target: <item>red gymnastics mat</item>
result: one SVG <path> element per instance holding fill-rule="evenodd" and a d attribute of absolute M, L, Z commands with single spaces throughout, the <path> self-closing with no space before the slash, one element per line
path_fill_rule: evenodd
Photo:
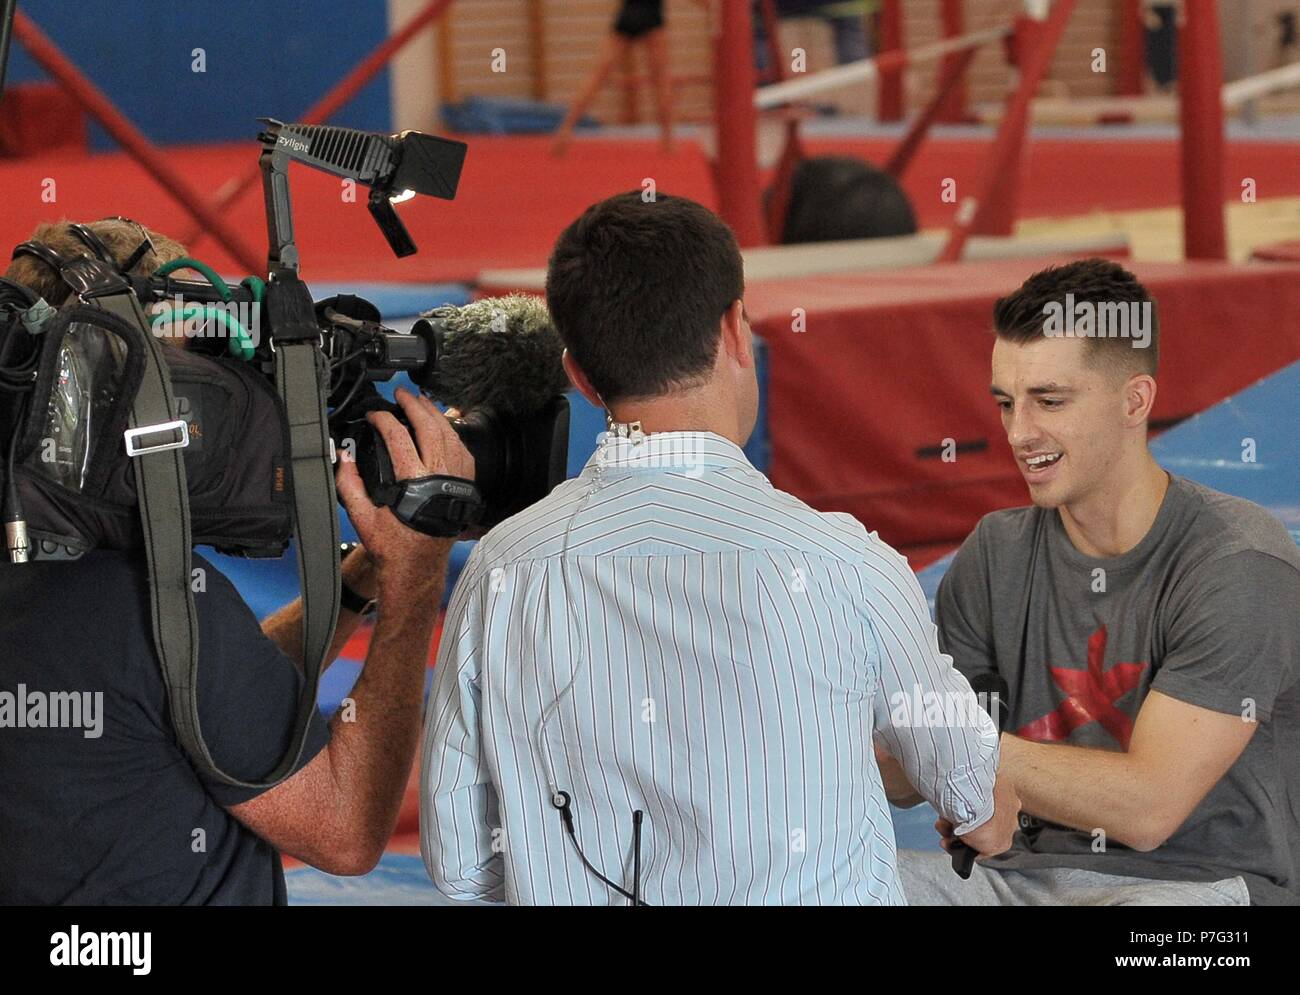
<path fill-rule="evenodd" d="M 759 283 L 747 288 L 747 309 L 769 349 L 767 402 L 772 482 L 822 510 L 849 512 L 891 544 L 926 561 L 947 544 L 959 543 L 985 512 L 1027 503 L 1026 488 L 1010 454 L 996 404 L 989 391 L 994 299 L 1013 290 L 1032 272 L 1060 259 L 961 264 Z M 1174 424 L 1300 358 L 1300 263 L 1198 263 L 1130 265 L 1156 299 L 1160 324 L 1160 365 L 1153 428 Z M 793 332 L 790 315 L 794 308 L 806 308 L 806 331 Z M 955 441 L 956 460 L 942 460 L 944 439 Z"/>
<path fill-rule="evenodd" d="M 653 181 L 658 191 L 684 195 L 716 208 L 711 165 L 697 146 L 684 142 L 676 156 L 662 156 L 653 141 L 593 138 L 576 141 L 565 159 L 550 158 L 547 137 L 466 137 L 469 147 L 458 198 L 451 202 L 419 198 L 398 207 L 421 251 L 403 260 L 394 259 L 366 211 L 364 190 L 354 202 L 344 202 L 340 180 L 298 165 L 292 171 L 295 220 L 304 280 L 313 281 L 469 282 L 482 269 L 542 266 L 559 232 L 594 201 Z M 5 191 L 2 236 L 12 245 L 27 237 L 37 222 L 65 217 L 83 220 L 121 214 L 177 237 L 193 227 L 178 204 L 126 155 L 114 153 L 95 155 L 66 154 L 0 162 L 0 188 Z M 1173 140 L 1087 140 L 1039 139 L 1028 144 L 1020 215 L 1032 218 L 1177 204 L 1178 151 Z M 944 179 L 954 179 L 959 198 L 976 187 L 988 140 L 936 138 L 921 149 L 904 181 L 922 228 L 949 224 L 956 205 L 941 200 Z M 1294 169 L 1298 145 L 1284 142 L 1237 142 L 1229 144 L 1227 197 L 1238 196 L 1240 178 L 1253 177 L 1260 198 L 1300 194 L 1300 170 Z M 192 187 L 210 197 L 228 181 L 255 166 L 259 147 L 251 143 L 167 148 L 166 154 Z M 259 182 L 223 213 L 260 257 L 265 254 L 266 232 Z M 848 154 L 882 163 L 894 146 L 892 140 L 809 139 L 808 154 Z M 229 275 L 241 269 L 211 238 L 201 237 L 188 248 Z"/>

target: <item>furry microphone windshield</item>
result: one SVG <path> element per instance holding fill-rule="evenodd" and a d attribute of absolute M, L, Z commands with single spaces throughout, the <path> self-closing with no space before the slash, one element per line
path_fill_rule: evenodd
<path fill-rule="evenodd" d="M 504 415 L 525 414 L 542 409 L 555 395 L 564 393 L 571 387 L 560 360 L 564 348 L 543 301 L 531 295 L 513 294 L 502 297 L 487 298 L 462 306 L 446 305 L 423 314 L 440 332 L 436 369 L 423 385 L 435 399 L 462 412 L 488 407 Z"/>

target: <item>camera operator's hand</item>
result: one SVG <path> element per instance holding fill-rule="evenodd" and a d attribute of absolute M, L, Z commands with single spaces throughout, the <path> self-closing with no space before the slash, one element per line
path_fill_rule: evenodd
<path fill-rule="evenodd" d="M 388 412 L 371 412 L 366 418 L 380 434 L 389 452 L 397 479 L 403 480 L 438 474 L 474 479 L 474 460 L 447 420 L 429 399 L 398 389 L 396 399 L 412 425 L 411 433 Z M 429 574 L 430 561 L 446 555 L 453 540 L 426 536 L 404 525 L 388 508 L 375 505 L 367 493 L 354 461 L 342 461 L 337 472 L 337 489 L 359 537 L 373 560 L 381 577 L 387 572 L 415 570 L 416 576 Z"/>

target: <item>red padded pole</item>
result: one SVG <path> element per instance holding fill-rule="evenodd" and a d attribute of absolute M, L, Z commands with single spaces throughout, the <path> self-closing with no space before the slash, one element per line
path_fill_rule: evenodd
<path fill-rule="evenodd" d="M 1078 0 L 1056 0 L 1046 20 L 1041 22 L 1025 16 L 1017 22 L 1016 43 L 1016 61 L 1020 71 L 1019 85 L 1009 98 L 993 145 L 985 158 L 976 195 L 962 199 L 947 243 L 936 261 L 953 262 L 961 258 L 965 243 L 971 234 L 1009 233 L 1018 205 L 1019 173 L 1031 101 L 1046 73 Z"/>
<path fill-rule="evenodd" d="M 1119 80 L 1117 91 L 1119 95 L 1140 96 L 1144 88 L 1145 44 L 1145 30 L 1142 18 L 1142 0 L 1115 0 L 1119 13 L 1121 29 Z"/>
<path fill-rule="evenodd" d="M 896 179 L 900 179 L 922 144 L 931 125 L 941 118 L 942 111 L 954 90 L 960 87 L 971 62 L 978 50 L 974 48 L 968 48 L 956 54 L 951 62 L 945 59 L 936 91 L 930 102 L 917 117 L 883 168 L 888 173 Z"/>
<path fill-rule="evenodd" d="M 1181 135 L 1184 254 L 1187 259 L 1227 259 L 1224 207 L 1224 129 L 1222 99 L 1222 62 L 1215 0 L 1186 0 L 1183 25 L 1179 37 L 1179 84 Z"/>
<path fill-rule="evenodd" d="M 753 35 L 749 0 L 721 0 L 717 34 L 714 40 L 714 106 L 717 149 L 716 176 L 720 216 L 732 229 L 741 247 L 764 245 L 764 226 L 761 214 L 756 142 L 757 112 L 754 103 L 756 76 L 753 61 Z"/>
<path fill-rule="evenodd" d="M 903 82 L 903 68 L 907 61 L 905 56 L 895 62 L 881 62 L 878 92 L 878 120 L 883 121 L 901 121 L 904 115 Z M 903 17 L 901 0 L 884 0 L 880 13 L 880 53 L 901 52 L 903 45 Z"/>
<path fill-rule="evenodd" d="M 967 114 L 967 84 L 964 68 L 974 55 L 963 52 L 944 57 L 940 80 L 951 80 L 951 87 L 939 109 L 937 120 L 947 123 L 959 123 L 965 121 Z M 963 0 L 943 0 L 941 13 L 944 39 L 959 37 L 965 33 Z"/>

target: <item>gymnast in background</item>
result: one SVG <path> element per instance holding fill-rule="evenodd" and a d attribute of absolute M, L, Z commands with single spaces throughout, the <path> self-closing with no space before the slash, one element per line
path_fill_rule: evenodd
<path fill-rule="evenodd" d="M 673 94 L 664 24 L 663 0 L 623 0 L 597 63 L 590 76 L 575 98 L 553 139 L 552 154 L 561 157 L 568 148 L 575 126 L 592 103 L 614 67 L 635 43 L 643 43 L 648 54 L 649 76 L 653 86 L 660 129 L 660 148 L 667 153 L 673 152 Z M 708 0 L 694 0 L 703 7 Z"/>

